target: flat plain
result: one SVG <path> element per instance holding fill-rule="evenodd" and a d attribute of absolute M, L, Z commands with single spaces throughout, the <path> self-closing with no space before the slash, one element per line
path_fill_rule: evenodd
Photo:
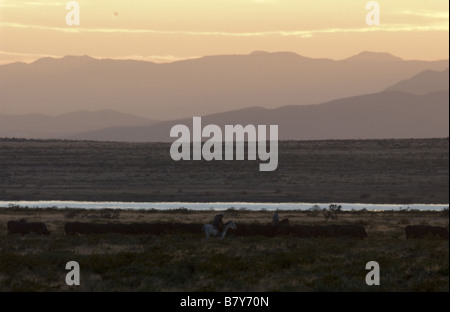
<path fill-rule="evenodd" d="M 259 161 L 173 161 L 170 156 L 170 143 L 119 143 L 109 142 L 0 140 L 0 200 L 65 200 L 150 202 L 163 201 L 206 202 L 269 202 L 348 203 L 409 204 L 413 203 L 434 204 L 449 204 L 449 139 L 315 141 L 279 141 L 279 168 L 273 172 L 259 172 Z"/>
<path fill-rule="evenodd" d="M 392 292 L 415 291 L 449 291 L 449 241 L 430 236 L 423 239 L 406 239 L 404 226 L 417 224 L 448 227 L 448 208 L 441 211 L 416 211 L 406 208 L 409 203 L 431 203 L 448 205 L 449 139 L 280 142 L 279 170 L 271 173 L 258 172 L 258 162 L 243 161 L 225 162 L 175 162 L 169 158 L 169 144 L 56 141 L 28 141 L 0 140 L 0 200 L 203 201 L 399 203 L 405 205 L 405 210 L 374 212 L 364 210 L 340 212 L 335 219 L 326 218 L 323 211 L 312 209 L 308 211 L 280 211 L 280 219 L 288 218 L 290 225 L 325 225 L 334 224 L 363 226 L 369 236 L 363 239 L 323 237 L 305 238 L 288 235 L 269 237 L 260 235 L 240 236 L 231 229 L 223 239 L 206 240 L 200 228 L 194 233 L 172 232 L 161 235 L 126 235 L 114 233 L 70 236 L 65 235 L 64 226 L 67 222 L 112 223 L 136 223 L 141 222 L 165 224 L 183 223 L 200 224 L 210 222 L 217 211 L 195 211 L 179 209 L 164 211 L 152 210 L 70 209 L 11 207 L 0 209 L 0 291 L 142 291 L 161 292 L 184 291 L 207 292 L 261 291 L 266 292 L 379 291 Z M 268 225 L 274 212 L 228 209 L 223 221 L 234 220 L 238 228 L 246 224 Z M 6 222 L 22 219 L 32 222 L 44 222 L 52 233 L 48 236 L 8 234 Z M 81 286 L 66 286 L 66 265 L 70 261 L 80 262 Z M 365 281 L 368 261 L 377 261 L 380 266 L 381 286 L 368 286 Z"/>

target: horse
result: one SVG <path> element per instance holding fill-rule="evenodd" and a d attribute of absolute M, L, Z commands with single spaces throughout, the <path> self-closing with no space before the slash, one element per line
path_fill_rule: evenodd
<path fill-rule="evenodd" d="M 220 233 L 216 227 L 214 225 L 210 224 L 205 224 L 202 229 L 202 230 L 205 234 L 206 238 L 207 241 L 211 235 L 214 236 L 220 236 L 220 237 L 222 240 L 225 236 L 229 228 L 230 229 L 236 229 L 236 224 L 232 221 L 230 221 L 224 224 L 224 230 Z"/>
<path fill-rule="evenodd" d="M 270 226 L 289 226 L 289 222 L 288 218 L 286 218 L 282 220 L 277 222 L 275 220 L 267 224 Z"/>

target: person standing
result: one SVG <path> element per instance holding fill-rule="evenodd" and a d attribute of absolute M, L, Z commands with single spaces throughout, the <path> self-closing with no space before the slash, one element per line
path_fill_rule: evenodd
<path fill-rule="evenodd" d="M 273 225 L 277 225 L 279 222 L 279 220 L 278 211 L 276 211 L 273 216 L 273 220 L 272 221 Z"/>

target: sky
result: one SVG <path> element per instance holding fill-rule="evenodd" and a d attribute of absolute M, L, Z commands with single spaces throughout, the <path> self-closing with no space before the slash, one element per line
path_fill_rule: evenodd
<path fill-rule="evenodd" d="M 380 8 L 380 25 L 368 25 L 365 18 L 372 10 L 366 8 L 367 0 L 348 0 L 344 1 L 326 0 L 303 1 L 299 0 L 78 0 L 80 25 L 67 25 L 66 16 L 75 12 L 65 7 L 68 1 L 56 0 L 0 0 L 0 65 L 17 61 L 30 62 L 42 57 L 62 57 L 66 55 L 87 55 L 98 58 L 131 59 L 166 62 L 219 54 L 246 54 L 256 51 L 291 51 L 307 57 L 343 59 L 364 51 L 387 52 L 403 58 L 428 60 L 449 59 L 449 2 L 445 0 L 376 0 Z"/>

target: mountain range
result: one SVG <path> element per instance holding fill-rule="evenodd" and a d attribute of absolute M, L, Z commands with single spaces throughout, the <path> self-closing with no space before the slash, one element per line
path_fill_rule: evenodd
<path fill-rule="evenodd" d="M 448 137 L 449 131 L 449 90 L 429 93 L 424 95 L 415 95 L 399 91 L 390 91 L 342 99 L 316 105 L 300 106 L 286 106 L 275 109 L 256 107 L 203 116 L 201 125 L 214 124 L 223 128 L 227 124 L 279 125 L 279 140 L 286 140 L 359 139 L 418 138 Z M 177 124 L 183 124 L 192 129 L 192 118 L 159 123 L 147 126 L 129 127 L 116 127 L 74 135 L 69 139 L 86 140 L 113 141 L 153 142 L 166 142 L 174 140 L 169 137 L 171 127 Z"/>
<path fill-rule="evenodd" d="M 265 52 L 254 52 L 247 55 L 218 55 L 161 64 L 149 62 L 128 60 L 96 59 L 86 56 L 68 56 L 58 59 L 44 57 L 30 64 L 16 63 L 0 66 L 0 94 L 1 104 L 0 113 L 12 115 L 19 114 L 41 114 L 54 115 L 68 113 L 79 110 L 102 110 L 109 109 L 158 120 L 170 120 L 199 115 L 211 114 L 257 106 L 270 109 L 288 105 L 304 105 L 317 104 L 341 98 L 378 92 L 426 70 L 442 71 L 449 67 L 448 60 L 434 61 L 403 60 L 387 53 L 364 52 L 343 60 L 309 58 L 290 52 L 269 53 Z"/>
<path fill-rule="evenodd" d="M 400 82 L 388 88 L 387 87 L 387 91 L 395 90 L 402 91 L 413 94 L 425 94 L 431 92 L 444 90 L 448 90 L 449 86 L 449 69 L 442 71 L 437 71 L 427 70 L 420 73 L 409 79 Z"/>
<path fill-rule="evenodd" d="M 110 110 L 103 110 L 101 111 L 80 111 L 54 116 L 40 114 L 8 115 L 0 114 L 0 137 L 40 138 L 39 139 L 61 138 L 71 136 L 77 133 L 93 131 L 112 127 L 123 126 L 129 126 L 150 125 L 157 121 L 141 117 Z"/>
<path fill-rule="evenodd" d="M 0 137 L 59 138 L 122 141 L 171 141 L 168 135 L 173 124 L 192 125 L 192 116 L 203 116 L 203 124 L 279 124 L 280 139 L 328 139 L 442 137 L 448 136 L 449 79 L 448 60 L 436 61 L 406 61 L 386 53 L 364 52 L 344 60 L 314 59 L 287 52 L 273 53 L 255 52 L 248 55 L 234 55 L 214 56 L 165 64 L 120 60 L 100 60 L 87 57 L 42 58 L 30 64 L 16 63 L 0 66 Z"/>

